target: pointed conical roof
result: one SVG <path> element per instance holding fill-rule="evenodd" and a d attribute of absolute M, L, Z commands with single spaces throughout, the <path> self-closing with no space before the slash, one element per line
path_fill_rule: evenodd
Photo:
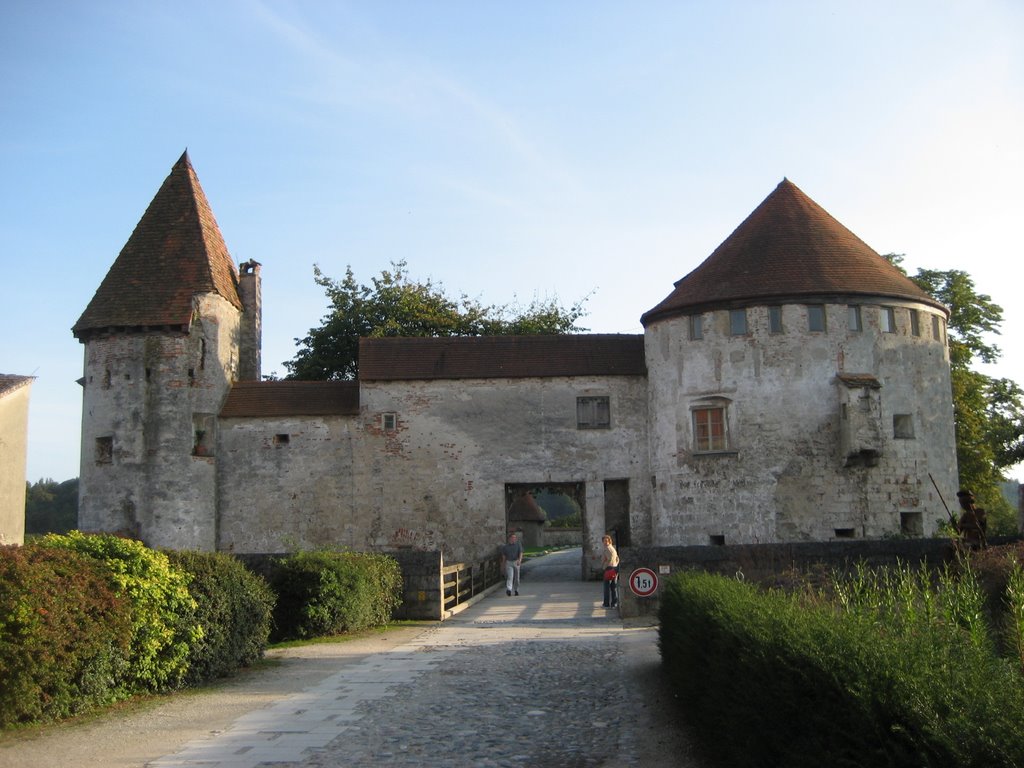
<path fill-rule="evenodd" d="M 201 293 L 217 293 L 240 309 L 237 271 L 186 151 L 173 167 L 73 329 L 74 335 L 82 341 L 91 333 L 114 327 L 168 327 L 187 328 L 191 321 L 193 295 Z"/>
<path fill-rule="evenodd" d="M 898 269 L 872 249 L 786 178 L 777 187 L 702 264 L 675 283 L 675 290 L 663 301 L 643 315 L 641 320 L 644 325 L 667 317 L 698 312 L 724 306 L 741 306 L 766 300 L 802 302 L 814 297 L 882 296 L 921 302 L 945 309 Z"/>

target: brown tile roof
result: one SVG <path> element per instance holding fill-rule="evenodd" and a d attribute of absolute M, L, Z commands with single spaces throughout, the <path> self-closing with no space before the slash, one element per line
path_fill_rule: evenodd
<path fill-rule="evenodd" d="M 81 340 L 91 334 L 111 328 L 187 327 L 191 321 L 193 295 L 199 293 L 217 293 L 240 309 L 241 305 L 237 290 L 238 274 L 186 151 L 175 164 L 140 220 L 87 307 L 73 328 L 74 335 Z"/>
<path fill-rule="evenodd" d="M 31 383 L 35 380 L 35 377 L 31 376 L 4 374 L 0 374 L 0 396 L 4 396 L 12 392 L 21 387 Z"/>
<path fill-rule="evenodd" d="M 687 314 L 729 305 L 741 306 L 770 299 L 800 301 L 812 297 L 872 295 L 906 299 L 942 306 L 789 181 L 785 178 L 777 187 L 702 264 L 675 283 L 675 291 L 641 317 L 643 324 L 681 314 Z"/>
<path fill-rule="evenodd" d="M 412 380 L 578 376 L 646 376 L 643 335 L 625 335 L 573 334 L 569 335 L 528 336 L 446 337 L 442 338 L 406 337 L 361 338 L 359 352 L 359 379 L 363 381 L 382 380 Z"/>
<path fill-rule="evenodd" d="M 359 413 L 359 392 L 357 383 L 350 381 L 306 381 L 285 380 L 281 381 L 243 381 L 234 384 L 220 413 L 220 418 L 245 417 L 266 417 L 308 415 L 353 415 Z"/>

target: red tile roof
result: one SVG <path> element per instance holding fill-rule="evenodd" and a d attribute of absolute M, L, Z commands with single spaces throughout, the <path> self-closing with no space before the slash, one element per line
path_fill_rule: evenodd
<path fill-rule="evenodd" d="M 571 334 L 567 335 L 532 336 L 446 337 L 442 338 L 410 337 L 361 338 L 359 352 L 359 379 L 363 381 L 384 380 L 413 380 L 579 376 L 646 376 L 643 335 Z"/>
<path fill-rule="evenodd" d="M 784 179 L 777 187 L 702 264 L 675 283 L 675 291 L 641 317 L 643 325 L 676 315 L 694 313 L 724 306 L 742 306 L 766 301 L 805 301 L 811 297 L 883 296 L 926 303 L 944 310 L 942 305 L 917 286 L 899 270 L 867 245 L 788 180 Z"/>
<path fill-rule="evenodd" d="M 216 293 L 241 309 L 241 303 L 237 292 L 238 274 L 186 151 L 175 164 L 73 329 L 74 335 L 83 341 L 91 334 L 114 328 L 174 327 L 184 330 L 191 322 L 193 295 L 200 293 Z"/>
<path fill-rule="evenodd" d="M 256 382 L 252 381 L 238 382 L 234 384 L 220 413 L 220 418 L 243 417 L 263 417 L 309 415 L 353 415 L 359 413 L 359 394 L 358 383 L 351 381 L 306 381 L 284 380 Z"/>

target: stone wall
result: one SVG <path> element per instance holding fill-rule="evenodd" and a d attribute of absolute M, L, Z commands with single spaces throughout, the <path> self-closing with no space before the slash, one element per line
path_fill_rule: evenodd
<path fill-rule="evenodd" d="M 923 562 L 935 565 L 945 563 L 955 556 L 949 539 L 930 538 L 926 539 L 894 539 L 886 540 L 719 546 L 633 547 L 620 549 L 620 574 L 619 581 L 620 615 L 624 618 L 657 615 L 664 580 L 680 570 L 700 570 L 759 583 L 771 583 L 778 575 L 790 570 L 805 571 L 819 566 L 841 570 L 862 562 L 870 566 L 894 565 L 897 561 L 912 564 Z M 630 574 L 640 567 L 651 569 L 658 577 L 658 588 L 650 597 L 638 597 L 629 587 Z"/>

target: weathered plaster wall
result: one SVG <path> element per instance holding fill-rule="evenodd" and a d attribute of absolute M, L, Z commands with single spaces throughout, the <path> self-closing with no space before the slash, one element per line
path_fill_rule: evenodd
<path fill-rule="evenodd" d="M 30 383 L 15 387 L 0 398 L 0 545 L 24 544 L 27 448 Z"/>
<path fill-rule="evenodd" d="M 85 362 L 79 514 L 79 527 L 85 531 L 122 531 L 138 537 L 151 546 L 212 551 L 215 545 L 215 468 L 211 448 L 216 442 L 216 420 L 238 363 L 238 311 L 228 302 L 213 294 L 197 297 L 190 332 L 118 332 L 91 339 L 85 344 Z"/>
<path fill-rule="evenodd" d="M 730 336 L 728 310 L 704 313 L 702 340 L 691 340 L 686 317 L 659 322 L 645 330 L 651 399 L 649 408 L 654 501 L 654 543 L 664 545 L 707 544 L 722 536 L 726 543 L 757 543 L 832 539 L 839 528 L 857 537 L 877 537 L 901 533 L 901 513 L 920 513 L 922 533 L 929 534 L 945 513 L 928 476 L 932 472 L 940 488 L 956 491 L 956 469 L 947 351 L 944 337 L 932 338 L 931 309 L 921 305 L 897 305 L 897 333 L 881 333 L 878 321 L 880 303 L 862 306 L 863 331 L 848 331 L 847 304 L 826 304 L 827 332 L 809 333 L 806 306 L 793 303 L 783 306 L 783 333 L 769 333 L 767 307 L 747 308 L 748 334 Z M 868 374 L 882 384 L 876 395 L 880 455 L 875 466 L 851 466 L 842 452 L 842 395 L 837 373 Z M 726 451 L 701 454 L 694 450 L 692 409 L 703 404 L 726 404 L 730 442 Z M 911 440 L 894 438 L 893 415 L 909 414 L 915 434 Z M 921 311 L 921 337 L 911 336 L 908 309 Z"/>

